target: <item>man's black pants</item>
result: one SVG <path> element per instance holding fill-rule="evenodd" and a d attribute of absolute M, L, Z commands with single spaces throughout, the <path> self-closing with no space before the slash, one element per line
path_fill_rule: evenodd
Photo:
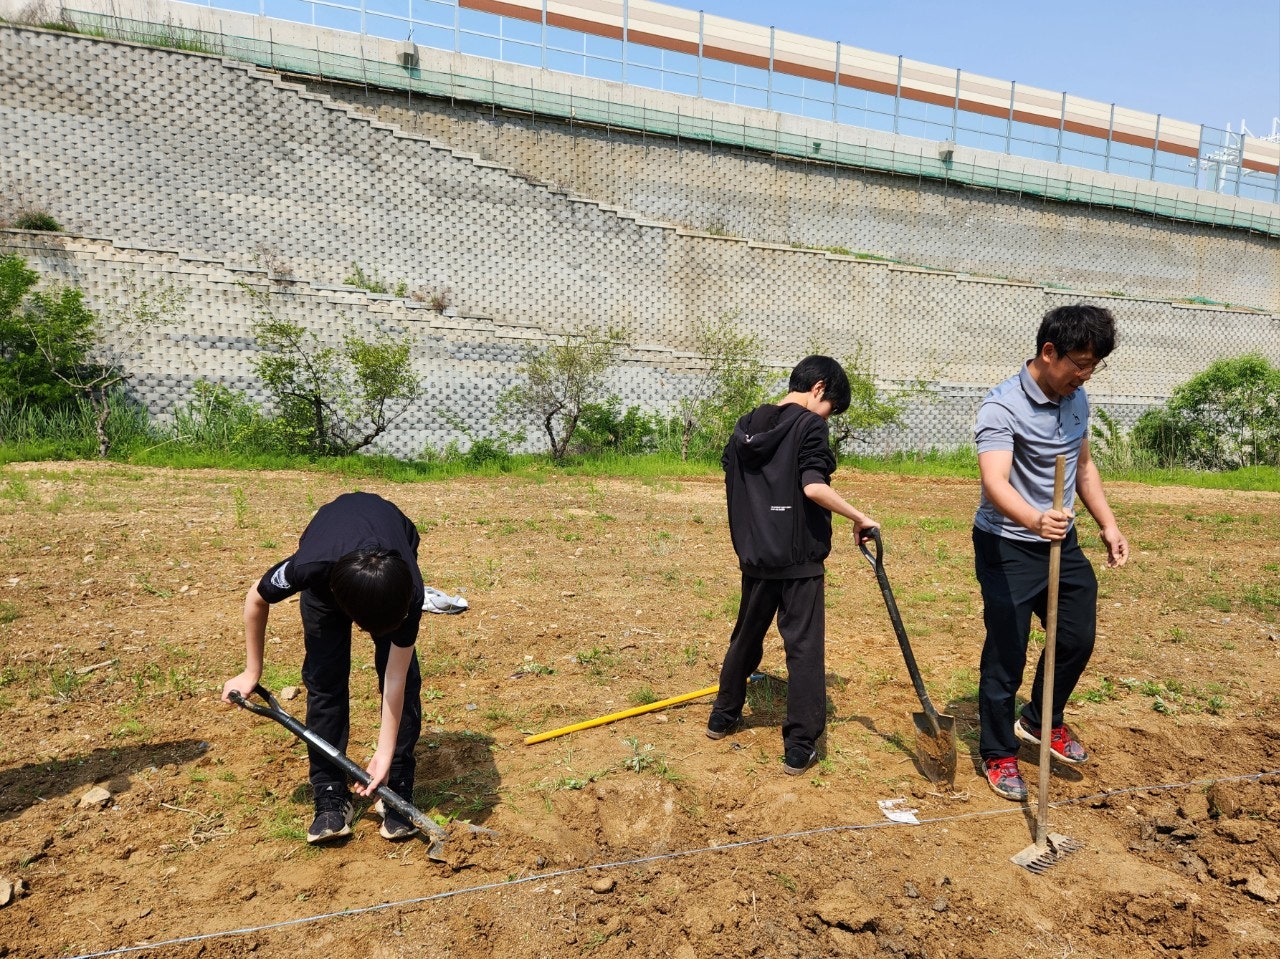
<path fill-rule="evenodd" d="M 307 589 L 300 596 L 300 609 L 304 632 L 305 652 L 301 677 L 307 690 L 306 725 L 314 734 L 346 753 L 350 728 L 350 689 L 352 621 L 338 609 L 322 601 Z M 420 734 L 422 718 L 420 668 L 415 650 L 406 678 L 403 709 L 388 781 L 389 788 L 410 802 L 416 767 L 414 751 Z M 347 791 L 346 775 L 331 764 L 319 750 L 309 746 L 310 770 L 309 778 L 317 797 L 330 785 L 344 795 Z M 390 651 L 390 640 L 374 638 L 375 667 L 381 692 Z M 421 615 L 421 611 L 411 611 L 410 616 Z"/>
<path fill-rule="evenodd" d="M 825 729 L 826 707 L 825 678 L 825 616 L 823 576 L 795 579 L 760 579 L 743 574 L 738 615 L 721 670 L 718 694 L 712 711 L 735 721 L 741 714 L 745 703 L 748 678 L 759 667 L 763 654 L 763 640 L 776 614 L 779 633 L 783 639 L 788 677 L 787 718 L 782 730 L 785 749 L 800 747 L 811 750 Z"/>
<path fill-rule="evenodd" d="M 1047 609 L 1049 541 L 1031 543 L 1002 537 L 974 528 L 975 569 L 983 597 L 986 637 L 980 662 L 979 709 L 981 727 L 980 753 L 983 760 L 1017 755 L 1019 744 L 1013 732 L 1017 691 L 1023 679 L 1032 614 L 1044 622 Z M 1097 580 L 1091 565 L 1079 547 L 1074 526 L 1063 542 L 1059 583 L 1052 726 L 1063 725 L 1063 708 L 1087 666 L 1094 647 L 1096 628 Z M 1039 735 L 1044 662 L 1042 653 L 1036 671 L 1030 698 L 1020 713 Z"/>

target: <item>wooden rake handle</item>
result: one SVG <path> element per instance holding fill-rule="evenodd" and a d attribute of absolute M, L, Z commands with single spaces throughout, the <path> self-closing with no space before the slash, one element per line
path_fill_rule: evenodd
<path fill-rule="evenodd" d="M 1036 843 L 1043 846 L 1047 839 L 1051 753 L 1050 749 L 1053 712 L 1053 699 L 1056 659 L 1056 639 L 1062 540 L 1055 540 L 1051 542 L 1049 557 L 1048 587 L 1045 622 L 1045 641 L 1041 709 L 1039 767 L 1039 786 Z M 1060 455 L 1056 457 L 1054 483 L 1053 510 L 1063 509 L 1066 456 Z"/>

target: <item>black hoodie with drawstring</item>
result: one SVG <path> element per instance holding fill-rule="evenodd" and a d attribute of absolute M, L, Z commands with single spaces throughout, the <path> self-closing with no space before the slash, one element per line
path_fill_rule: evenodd
<path fill-rule="evenodd" d="M 823 575 L 825 557 L 830 553 L 832 531 L 830 511 L 810 501 L 803 491 L 804 486 L 817 482 L 828 484 L 836 466 L 826 421 L 797 403 L 780 405 L 764 404 L 739 419 L 722 456 L 731 539 L 743 573 L 760 579 L 796 579 Z"/>

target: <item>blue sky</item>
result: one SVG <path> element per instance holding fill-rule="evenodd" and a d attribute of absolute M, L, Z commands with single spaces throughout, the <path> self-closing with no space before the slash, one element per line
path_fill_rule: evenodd
<path fill-rule="evenodd" d="M 663 0 L 673 5 L 841 42 L 845 44 L 1098 100 L 1182 120 L 1238 130 L 1242 118 L 1255 135 L 1269 135 L 1273 116 L 1280 115 L 1280 0 L 1073 0 L 1059 3 L 1042 0 L 791 0 Z"/>

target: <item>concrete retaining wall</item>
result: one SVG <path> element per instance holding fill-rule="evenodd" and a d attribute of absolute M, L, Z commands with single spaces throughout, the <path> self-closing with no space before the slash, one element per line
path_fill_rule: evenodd
<path fill-rule="evenodd" d="M 252 300 L 236 283 L 242 279 L 272 289 L 277 312 L 332 338 L 348 319 L 359 329 L 415 333 L 417 366 L 430 385 L 427 399 L 386 442 L 388 451 L 409 456 L 458 436 L 449 422 L 459 415 L 473 436 L 489 435 L 493 399 L 510 382 L 524 347 L 587 324 L 623 324 L 631 331 L 631 345 L 609 386 L 626 404 L 664 410 L 677 400 L 691 366 L 694 323 L 732 311 L 766 343 L 770 361 L 783 371 L 815 344 L 837 355 L 863 354 L 886 385 L 927 379 L 933 395 L 912 405 L 907 429 L 870 439 L 875 448 L 964 444 L 981 394 L 1033 351 L 1034 325 L 1048 308 L 1082 299 L 1082 292 L 847 257 L 683 229 L 581 198 L 430 138 L 414 135 L 246 65 L 206 56 L 23 28 L 0 27 L 0 142 L 17 146 L 0 154 L 0 176 L 77 233 L 111 239 L 51 239 L 10 231 L 2 242 L 88 290 L 91 302 L 108 305 L 121 275 L 170 275 L 192 291 L 185 326 L 137 357 L 136 386 L 153 410 L 163 413 L 184 400 L 195 377 L 214 379 L 263 398 L 250 368 Z M 1214 359 L 1256 348 L 1280 363 L 1280 320 L 1274 315 L 1185 306 L 1158 299 L 1113 298 L 1123 341 L 1107 371 L 1091 384 L 1090 395 L 1125 422 Z M 373 295 L 341 285 L 354 267 L 421 291 L 448 285 L 462 317 L 449 319 L 400 297 Z M 1003 230 L 996 220 L 1032 216 L 993 198 L 990 222 L 974 229 Z M 257 261 L 298 280 L 271 284 Z M 699 179 L 715 172 L 690 159 Z M 1222 231 L 1227 244 L 1251 241 Z M 465 395 L 468 412 L 450 404 Z"/>
<path fill-rule="evenodd" d="M 402 129 L 439 139 L 570 191 L 650 218 L 767 242 L 849 250 L 937 268 L 1069 287 L 1076 290 L 1174 299 L 1195 297 L 1280 312 L 1280 239 L 1140 215 L 1125 211 L 1060 203 L 937 182 L 733 150 L 701 143 L 565 123 L 551 119 L 309 80 L 306 85 Z M 1058 167 L 1055 174 L 1065 179 L 1074 175 L 1070 168 Z M 988 155 L 994 167 L 1011 158 Z"/>

